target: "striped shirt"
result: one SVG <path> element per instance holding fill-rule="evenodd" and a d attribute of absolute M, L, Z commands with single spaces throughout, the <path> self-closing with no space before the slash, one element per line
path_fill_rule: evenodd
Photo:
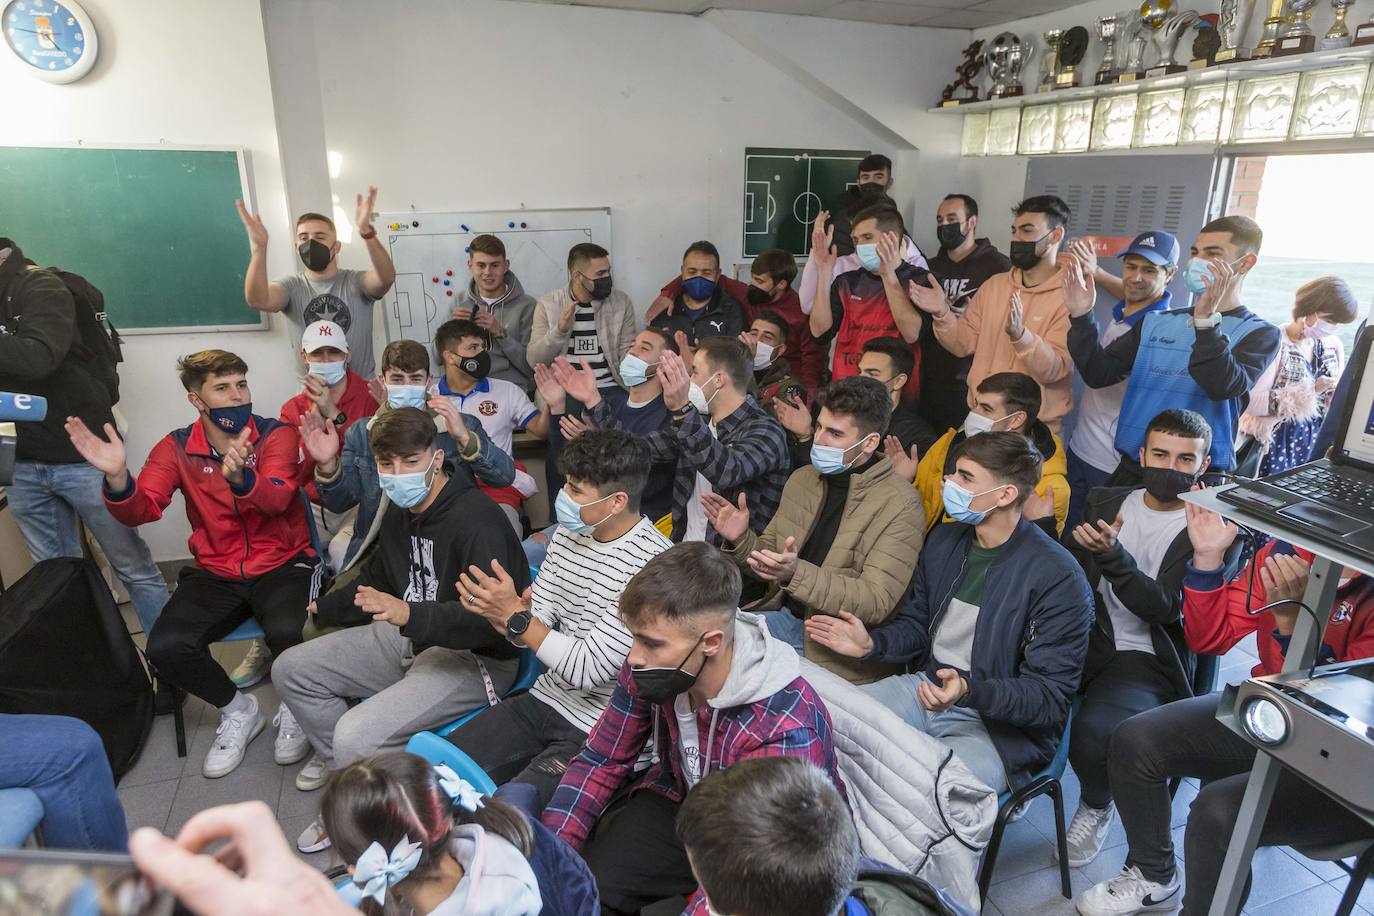
<path fill-rule="evenodd" d="M 574 321 L 567 348 L 568 359 L 574 366 L 580 366 L 580 361 L 585 358 L 595 374 L 598 387 L 616 387 L 617 383 L 612 375 L 605 355 L 601 347 L 597 331 L 597 313 L 592 303 L 577 302 Z"/>
<path fill-rule="evenodd" d="M 588 733 L 606 708 L 631 647 L 631 636 L 618 617 L 618 598 L 628 582 L 652 558 L 673 545 L 648 519 L 642 518 L 629 532 L 614 541 L 599 543 L 592 534 L 575 534 L 560 526 L 554 533 L 546 558 L 532 587 L 532 614 L 552 629 L 535 654 L 548 669 L 536 682 L 531 692 L 580 730 Z"/>

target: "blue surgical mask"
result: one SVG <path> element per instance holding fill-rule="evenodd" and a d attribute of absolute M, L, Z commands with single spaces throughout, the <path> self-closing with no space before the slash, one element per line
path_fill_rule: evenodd
<path fill-rule="evenodd" d="M 309 373 L 318 377 L 327 385 L 335 385 L 346 376 L 346 360 L 339 361 L 318 363 L 308 363 L 307 368 Z"/>
<path fill-rule="evenodd" d="M 827 475 L 838 474 L 848 470 L 853 465 L 853 461 L 845 462 L 845 454 L 852 449 L 860 447 L 868 439 L 866 438 L 845 449 L 813 443 L 810 454 L 811 463 L 820 474 Z"/>
<path fill-rule="evenodd" d="M 379 474 L 379 483 L 381 489 L 392 503 L 404 509 L 409 509 L 423 501 L 428 493 L 433 480 L 432 473 L 436 473 L 436 466 L 432 464 L 430 468 L 424 471 L 392 475 Z"/>
<path fill-rule="evenodd" d="M 860 244 L 856 246 L 856 254 L 863 268 L 871 272 L 877 272 L 881 264 L 881 260 L 877 252 L 877 244 Z"/>
<path fill-rule="evenodd" d="M 649 364 L 633 354 L 627 354 L 621 362 L 619 368 L 622 381 L 626 387 L 634 387 L 643 383 L 649 379 L 648 369 L 658 366 L 658 363 Z"/>
<path fill-rule="evenodd" d="M 610 498 L 616 494 L 612 494 L 582 506 L 576 503 L 565 490 L 560 490 L 555 500 L 555 513 L 558 524 L 573 533 L 578 534 L 588 534 L 593 532 L 597 526 L 584 522 L 581 516 L 581 510 L 593 506 Z"/>
<path fill-rule="evenodd" d="M 409 407 L 424 409 L 428 399 L 428 392 L 425 385 L 387 385 L 387 401 L 389 406 L 393 408 Z"/>
<path fill-rule="evenodd" d="M 252 412 L 252 404 L 251 402 L 235 406 L 210 408 L 208 414 L 211 423 L 221 430 L 231 435 L 235 435 L 248 426 Z"/>
<path fill-rule="evenodd" d="M 958 485 L 951 479 L 946 478 L 943 483 L 942 498 L 945 512 L 956 521 L 972 525 L 976 525 L 982 522 L 991 510 L 979 511 L 970 508 L 973 499 L 994 491 L 996 487 L 980 493 L 971 493 Z"/>
<path fill-rule="evenodd" d="M 716 288 L 716 281 L 702 276 L 694 276 L 682 281 L 683 292 L 690 298 L 697 301 L 705 301 L 710 299 Z"/>
<path fill-rule="evenodd" d="M 1214 279 L 1208 261 L 1198 257 L 1194 257 L 1189 260 L 1184 273 L 1184 281 L 1187 287 L 1192 293 L 1199 295 L 1206 291 L 1206 287 L 1203 278 Z"/>

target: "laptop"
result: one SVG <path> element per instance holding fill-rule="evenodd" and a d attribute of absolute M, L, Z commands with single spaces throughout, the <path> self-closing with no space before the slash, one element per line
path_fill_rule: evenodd
<path fill-rule="evenodd" d="M 1282 525 L 1302 529 L 1315 541 L 1339 547 L 1374 561 L 1374 373 L 1367 372 L 1374 338 L 1374 327 L 1367 327 L 1356 342 L 1354 359 L 1345 371 L 1352 374 L 1353 385 L 1345 404 L 1341 424 L 1330 456 L 1258 480 L 1243 480 L 1234 487 L 1217 491 L 1217 499 L 1237 506 L 1258 517 L 1270 519 Z"/>

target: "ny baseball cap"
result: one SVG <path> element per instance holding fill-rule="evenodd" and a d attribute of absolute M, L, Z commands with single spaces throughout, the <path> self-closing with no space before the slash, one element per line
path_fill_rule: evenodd
<path fill-rule="evenodd" d="M 305 328 L 302 340 L 302 347 L 305 352 L 310 353 L 327 346 L 335 348 L 345 353 L 349 352 L 349 347 L 344 330 L 336 323 L 321 319 L 310 324 Z"/>
<path fill-rule="evenodd" d="M 1161 266 L 1178 264 L 1180 249 L 1177 239 L 1171 234 L 1163 231 L 1150 231 L 1138 235 L 1127 248 L 1117 253 L 1116 258 L 1132 254 L 1142 257 L 1154 264 Z"/>

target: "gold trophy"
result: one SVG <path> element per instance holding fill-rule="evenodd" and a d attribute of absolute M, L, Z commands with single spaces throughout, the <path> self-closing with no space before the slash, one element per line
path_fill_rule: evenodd
<path fill-rule="evenodd" d="M 1288 24 L 1272 52 L 1272 56 L 1285 56 L 1309 53 L 1315 49 L 1316 37 L 1310 28 L 1311 10 L 1318 0 L 1289 0 L 1290 15 L 1287 20 Z"/>
<path fill-rule="evenodd" d="M 1331 0 L 1331 5 L 1335 13 L 1334 23 L 1319 43 L 1320 50 L 1328 50 L 1349 47 L 1353 41 L 1346 25 L 1346 18 L 1349 8 L 1355 0 Z"/>
<path fill-rule="evenodd" d="M 1272 56 L 1278 41 L 1280 32 L 1286 20 L 1284 12 L 1286 0 L 1269 0 L 1269 6 L 1268 13 L 1264 21 L 1261 39 L 1254 51 L 1254 57 L 1261 58 Z"/>

